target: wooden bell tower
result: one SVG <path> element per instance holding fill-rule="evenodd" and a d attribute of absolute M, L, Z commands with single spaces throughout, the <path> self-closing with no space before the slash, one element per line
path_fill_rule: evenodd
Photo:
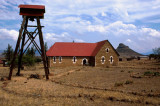
<path fill-rule="evenodd" d="M 18 71 L 16 75 L 20 76 L 20 72 L 22 63 L 22 59 L 23 55 L 27 50 L 31 44 L 33 44 L 41 56 L 42 57 L 45 73 L 46 79 L 49 79 L 48 74 L 49 74 L 49 70 L 47 62 L 47 58 L 45 53 L 44 44 L 42 32 L 42 27 L 40 23 L 40 19 L 43 19 L 44 17 L 45 10 L 45 6 L 41 5 L 19 5 L 20 11 L 20 15 L 22 15 L 23 20 L 21 26 L 20 31 L 19 29 L 19 34 L 15 50 L 14 54 L 13 59 L 11 62 L 9 77 L 8 79 L 11 80 L 11 78 L 14 66 L 15 61 L 17 54 L 19 54 L 18 63 Z M 37 25 L 28 25 L 28 21 L 36 21 Z M 35 39 L 38 35 L 39 37 L 39 46 L 36 42 Z M 34 30 L 30 31 L 26 28 L 30 28 L 33 29 L 34 27 Z"/>

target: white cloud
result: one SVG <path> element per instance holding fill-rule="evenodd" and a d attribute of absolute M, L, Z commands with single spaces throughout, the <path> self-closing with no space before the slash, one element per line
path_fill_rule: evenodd
<path fill-rule="evenodd" d="M 127 22 L 134 21 L 138 19 L 142 19 L 148 17 L 158 15 L 160 15 L 159 11 L 160 7 L 160 2 L 157 0 L 144 1 L 136 0 L 129 0 L 131 1 L 125 0 L 93 0 L 95 1 L 87 0 L 44 0 L 46 1 L 40 0 L 1 0 L 0 2 L 0 6 L 1 12 L 0 10 L 1 16 L 0 20 L 1 19 L 17 19 L 19 11 L 18 5 L 21 4 L 42 4 L 46 6 L 46 12 L 45 16 L 53 21 L 55 21 L 51 19 L 55 19 L 58 15 L 78 15 L 85 14 L 89 15 L 93 17 L 99 15 L 97 14 L 101 14 L 103 16 L 110 17 L 110 15 L 112 16 L 116 16 L 113 18 L 119 19 L 122 21 Z"/>
<path fill-rule="evenodd" d="M 148 28 L 143 28 L 139 31 L 141 31 L 141 33 L 147 34 L 154 37 L 160 37 L 160 32 L 154 29 Z"/>
<path fill-rule="evenodd" d="M 139 28 L 132 24 L 125 24 L 122 22 L 118 21 L 116 22 L 115 22 L 105 26 L 103 25 L 91 25 L 87 27 L 88 31 L 93 32 L 98 32 L 103 35 L 110 39 L 114 40 L 116 43 L 116 41 L 120 43 L 121 42 L 126 42 L 126 44 L 130 45 L 133 49 L 138 51 L 141 52 L 146 52 L 153 49 L 154 48 L 159 46 L 160 38 L 160 31 L 150 28 Z"/>
<path fill-rule="evenodd" d="M 66 32 L 64 32 L 60 34 L 50 33 L 46 33 L 44 37 L 45 37 L 45 40 L 51 42 L 53 44 L 55 42 L 72 42 L 74 40 L 76 42 L 85 42 L 81 39 L 78 39 L 73 37 Z"/>
<path fill-rule="evenodd" d="M 18 32 L 15 30 L 1 29 L 0 30 L 0 39 L 8 39 L 17 40 L 19 32 Z"/>
<path fill-rule="evenodd" d="M 67 17 L 65 18 L 57 19 L 56 22 L 61 22 L 59 23 L 64 22 L 73 22 L 82 20 L 78 17 Z"/>
<path fill-rule="evenodd" d="M 129 39 L 125 40 L 130 43 L 133 41 Z"/>
<path fill-rule="evenodd" d="M 87 31 L 93 32 L 97 31 L 102 33 L 106 32 L 106 27 L 105 26 L 97 25 L 93 26 L 95 25 L 89 25 L 87 29 L 89 30 Z"/>
<path fill-rule="evenodd" d="M 133 33 L 134 31 L 135 33 L 136 27 L 136 26 L 132 24 L 124 24 L 124 23 L 120 21 L 117 21 L 115 22 L 105 26 L 103 25 L 90 25 L 87 27 L 88 31 L 94 32 L 95 31 L 103 33 L 109 33 L 107 34 L 112 33 L 114 33 L 114 35 L 118 35 L 119 36 L 123 34 L 129 35 Z"/>
<path fill-rule="evenodd" d="M 106 13 L 102 12 L 101 15 L 102 16 L 107 16 Z"/>

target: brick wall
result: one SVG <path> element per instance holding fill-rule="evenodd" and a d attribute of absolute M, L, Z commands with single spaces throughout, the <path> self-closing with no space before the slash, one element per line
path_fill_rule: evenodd
<path fill-rule="evenodd" d="M 115 51 L 112 47 L 109 42 L 106 42 L 100 50 L 95 57 L 96 65 L 98 67 L 106 67 L 118 65 L 119 58 L 118 57 Z M 102 56 L 104 56 L 104 63 L 102 63 Z M 112 61 L 114 62 L 111 62 L 111 55 L 112 57 Z M 108 48 L 108 53 L 106 49 Z"/>

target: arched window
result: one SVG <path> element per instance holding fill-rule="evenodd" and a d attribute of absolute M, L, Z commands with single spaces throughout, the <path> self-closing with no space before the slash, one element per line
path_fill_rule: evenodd
<path fill-rule="evenodd" d="M 77 60 L 75 56 L 73 56 L 73 61 L 72 59 L 73 63 L 76 63 Z"/>
<path fill-rule="evenodd" d="M 106 53 L 110 52 L 109 51 L 109 48 L 106 48 Z"/>
<path fill-rule="evenodd" d="M 53 59 L 53 63 L 56 63 L 56 57 L 54 55 Z"/>
<path fill-rule="evenodd" d="M 59 57 L 59 63 L 63 62 L 62 61 L 62 57 L 60 55 Z"/>
<path fill-rule="evenodd" d="M 110 57 L 110 61 L 113 62 L 113 57 Z"/>
<path fill-rule="evenodd" d="M 101 62 L 103 65 L 105 61 L 105 57 L 103 55 L 101 58 Z"/>
<path fill-rule="evenodd" d="M 109 59 L 110 63 L 111 64 L 112 64 L 114 60 L 113 61 L 113 56 L 110 56 L 110 61 Z"/>

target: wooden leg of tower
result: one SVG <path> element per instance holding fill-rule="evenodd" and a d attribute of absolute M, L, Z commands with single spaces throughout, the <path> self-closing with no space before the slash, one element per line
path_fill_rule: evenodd
<path fill-rule="evenodd" d="M 21 29 L 20 29 L 18 38 L 15 50 L 12 61 L 11 60 L 10 71 L 8 79 L 11 80 L 12 72 L 13 72 L 14 64 L 17 54 L 18 50 L 21 40 L 21 38 L 24 26 L 26 18 L 26 16 L 24 16 L 23 21 L 21 25 Z"/>
<path fill-rule="evenodd" d="M 39 36 L 40 43 L 42 55 L 41 54 L 43 62 L 45 70 L 46 79 L 48 80 L 49 79 L 48 74 L 49 70 L 47 64 L 45 51 L 44 46 L 43 35 L 42 34 L 40 20 L 38 16 L 37 19 L 37 23 Z"/>
<path fill-rule="evenodd" d="M 49 69 L 49 60 L 47 56 L 46 57 L 47 64 L 48 70 L 48 74 L 50 74 Z"/>
<path fill-rule="evenodd" d="M 22 37 L 23 37 L 22 40 L 21 47 L 20 51 L 21 49 L 19 58 L 18 63 L 18 72 L 15 74 L 18 76 L 20 76 L 20 72 L 22 64 L 23 51 L 24 47 L 25 39 L 26 33 L 25 29 L 26 31 L 28 23 L 28 18 L 26 18 L 26 21 L 24 27 L 24 31 Z"/>

